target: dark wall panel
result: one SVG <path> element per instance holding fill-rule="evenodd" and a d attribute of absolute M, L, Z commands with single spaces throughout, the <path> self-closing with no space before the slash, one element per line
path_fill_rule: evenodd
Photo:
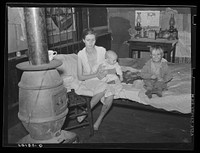
<path fill-rule="evenodd" d="M 89 8 L 89 23 L 90 27 L 108 26 L 106 25 L 108 25 L 107 20 L 107 8 L 103 7 L 101 9 L 101 7 L 99 8 Z"/>

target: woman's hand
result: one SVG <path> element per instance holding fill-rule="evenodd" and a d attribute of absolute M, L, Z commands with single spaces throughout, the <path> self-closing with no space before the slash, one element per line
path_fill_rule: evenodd
<path fill-rule="evenodd" d="M 104 70 L 105 66 L 104 66 L 101 64 L 100 64 L 97 69 L 97 73 L 98 73 Z"/>
<path fill-rule="evenodd" d="M 98 71 L 97 76 L 99 80 L 100 78 L 100 80 L 104 78 L 108 73 L 107 70 L 100 70 L 102 71 Z"/>
<path fill-rule="evenodd" d="M 106 67 L 102 65 L 104 64 L 100 64 L 98 68 L 97 69 L 97 78 L 101 80 L 102 79 L 106 76 L 106 73 L 104 68 Z"/>

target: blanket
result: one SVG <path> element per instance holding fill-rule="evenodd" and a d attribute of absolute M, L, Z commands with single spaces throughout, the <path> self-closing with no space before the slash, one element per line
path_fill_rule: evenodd
<path fill-rule="evenodd" d="M 130 77 L 135 79 L 131 82 L 122 82 L 123 87 L 120 93 L 113 98 L 118 100 L 119 98 L 126 99 L 146 105 L 148 105 L 168 111 L 176 111 L 187 114 L 187 113 L 191 113 L 191 64 L 179 64 L 169 63 L 169 66 L 172 72 L 173 76 L 172 81 L 168 83 L 168 90 L 163 92 L 163 97 L 157 97 L 155 94 L 150 100 L 145 94 L 145 90 L 143 86 L 143 82 L 137 75 L 147 60 L 143 59 L 138 59 L 122 58 L 124 59 L 119 59 L 119 63 L 122 67 L 122 71 L 131 74 Z M 93 96 L 91 91 L 87 90 L 83 83 L 77 79 L 77 54 L 59 54 L 53 58 L 56 60 L 60 60 L 64 63 L 57 68 L 63 79 L 64 86 L 65 86 L 69 92 L 71 89 L 75 89 L 76 94 L 80 95 Z"/>

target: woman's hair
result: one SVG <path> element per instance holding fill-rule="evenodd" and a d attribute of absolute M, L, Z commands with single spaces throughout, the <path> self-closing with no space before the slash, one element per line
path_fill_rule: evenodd
<path fill-rule="evenodd" d="M 164 53 L 163 48 L 159 45 L 153 45 L 155 46 L 151 46 L 150 49 L 150 53 L 151 55 L 153 50 L 157 50 L 160 51 L 160 52 L 163 57 Z"/>
<path fill-rule="evenodd" d="M 82 35 L 82 39 L 85 39 L 86 35 L 91 34 L 95 35 L 96 38 L 96 34 L 95 31 L 91 28 L 86 28 L 88 29 L 84 29 Z"/>

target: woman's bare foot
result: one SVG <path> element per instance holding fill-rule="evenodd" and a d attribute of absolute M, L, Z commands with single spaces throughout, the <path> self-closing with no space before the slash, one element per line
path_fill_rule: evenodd
<path fill-rule="evenodd" d="M 94 126 L 93 126 L 95 131 L 97 131 L 100 125 L 102 120 L 100 119 L 99 119 L 95 122 Z"/>
<path fill-rule="evenodd" d="M 94 131 L 98 131 L 99 126 L 98 128 L 95 124 L 93 127 L 94 127 Z"/>

